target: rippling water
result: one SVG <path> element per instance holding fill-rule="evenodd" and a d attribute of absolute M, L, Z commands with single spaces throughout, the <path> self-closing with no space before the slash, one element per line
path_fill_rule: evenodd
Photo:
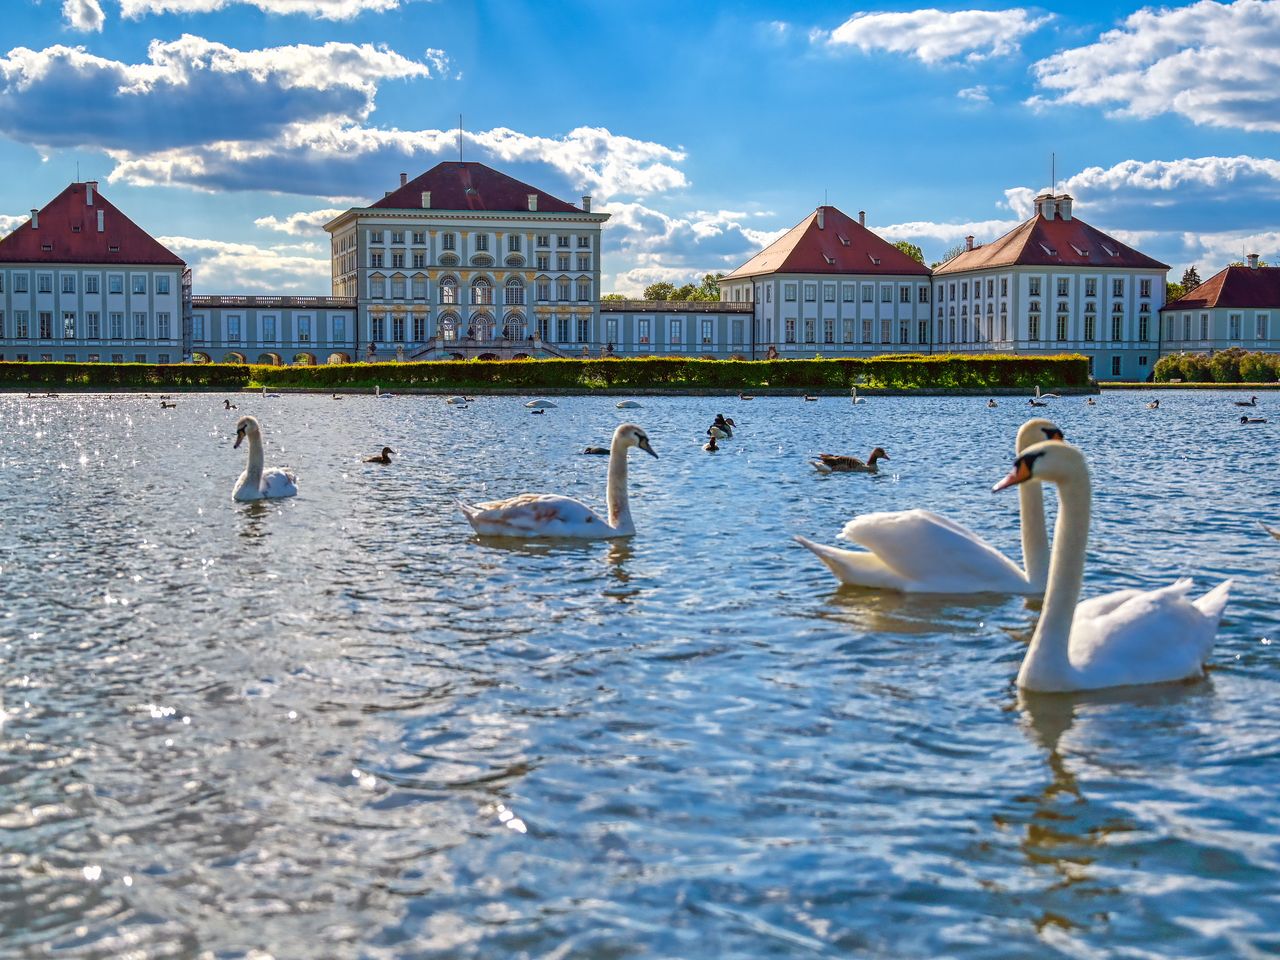
<path fill-rule="evenodd" d="M 238 397 L 232 412 L 215 396 L 179 397 L 176 411 L 140 397 L 0 398 L 0 953 L 21 957 L 794 957 L 1261 956 L 1280 951 L 1280 643 L 1280 547 L 1255 522 L 1280 524 L 1279 397 L 1262 401 L 1271 425 L 1240 427 L 1230 393 L 1168 393 L 1153 413 L 1138 393 L 1055 400 L 1047 411 L 1090 456 L 1097 490 L 1086 594 L 1192 575 L 1203 589 L 1229 575 L 1237 581 L 1205 682 L 1085 697 L 1020 697 L 1012 683 L 1037 613 L 1024 599 L 899 597 L 841 588 L 791 534 L 829 541 L 854 513 L 925 505 L 942 510 L 1017 556 L 1016 495 L 987 492 L 1008 471 L 1015 428 L 1032 410 L 1011 398 L 988 410 L 982 398 L 763 399 L 645 398 L 642 410 L 616 411 L 613 398 L 567 398 L 544 416 L 530 417 L 518 398 L 483 397 L 464 410 L 431 398 Z M 631 483 L 638 534 L 630 543 L 512 545 L 476 539 L 452 502 L 547 489 L 603 503 L 605 459 L 578 455 L 584 444 L 603 444 L 624 416 L 645 426 L 661 459 L 632 456 Z M 301 496 L 265 505 L 229 501 L 244 453 L 230 448 L 238 413 L 261 417 L 269 462 L 297 468 Z M 803 458 L 820 450 L 864 455 L 881 444 L 893 458 L 880 476 L 818 476 Z M 721 410 L 740 426 L 715 457 L 701 451 L 701 429 Z M 359 463 L 386 443 L 401 453 L 390 468 Z"/>

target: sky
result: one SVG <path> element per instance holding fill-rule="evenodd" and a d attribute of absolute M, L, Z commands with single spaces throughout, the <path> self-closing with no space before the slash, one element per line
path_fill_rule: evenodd
<path fill-rule="evenodd" d="M 575 203 L 586 193 L 606 213 L 602 291 L 635 295 L 653 281 L 685 282 L 738 266 L 824 201 L 857 216 L 884 238 L 916 242 L 931 263 L 970 234 L 990 242 L 1030 215 L 1034 195 L 1052 185 L 1075 196 L 1077 216 L 1172 266 L 1171 281 L 1194 263 L 1202 279 L 1253 251 L 1276 263 L 1280 249 L 1280 0 L 1242 0 L 1153 7 L 1082 2 L 1035 6 L 685 0 L 4 0 L 5 24 L 0 39 L 0 235 L 16 227 L 74 180 L 97 179 L 104 195 L 193 266 L 195 293 L 329 293 L 328 239 L 320 225 L 340 210 L 370 203 L 441 160 L 457 159 L 460 113 L 464 154 Z"/>

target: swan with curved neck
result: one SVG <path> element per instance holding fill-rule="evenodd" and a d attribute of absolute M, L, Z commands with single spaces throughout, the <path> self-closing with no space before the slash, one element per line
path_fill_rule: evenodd
<path fill-rule="evenodd" d="M 929 510 L 914 510 L 865 514 L 847 523 L 839 536 L 867 549 L 858 552 L 818 544 L 798 536 L 794 538 L 820 558 L 843 584 L 922 593 L 961 594 L 989 592 L 1036 595 L 1044 591 L 1049 563 L 1049 551 L 1040 484 L 1030 484 L 1020 491 L 1021 536 L 1025 570 L 1019 567 L 975 533 Z M 1016 450 L 1020 452 L 1045 439 L 1062 440 L 1062 433 L 1052 422 L 1038 417 L 1023 424 L 1017 435 Z"/>
<path fill-rule="evenodd" d="M 1034 480 L 1056 484 L 1060 503 L 1043 609 L 1017 677 L 1018 687 L 1039 692 L 1071 692 L 1123 686 L 1173 682 L 1202 677 L 1232 583 L 1229 579 L 1194 601 L 1189 598 L 1192 582 L 1185 578 L 1155 590 L 1121 590 L 1080 602 L 1091 510 L 1091 481 L 1083 453 L 1069 444 L 1047 442 L 1031 446 L 1017 458 L 1009 475 L 993 487 L 993 491 Z"/>
<path fill-rule="evenodd" d="M 237 424 L 236 440 L 232 448 L 237 448 L 247 439 L 249 447 L 246 468 L 239 477 L 233 489 L 233 501 L 247 501 L 292 497 L 297 494 L 296 477 L 291 473 L 279 468 L 264 469 L 264 450 L 260 426 L 255 417 L 241 416 Z"/>
<path fill-rule="evenodd" d="M 460 508 L 477 533 L 484 536 L 545 537 L 565 537 L 591 539 L 634 536 L 635 532 L 627 491 L 627 455 L 630 447 L 637 447 L 656 458 L 646 433 L 637 425 L 626 423 L 616 429 L 611 443 L 606 496 L 607 520 L 602 518 L 579 500 L 559 495 L 541 494 L 524 494 L 508 499 L 470 505 L 459 503 Z"/>

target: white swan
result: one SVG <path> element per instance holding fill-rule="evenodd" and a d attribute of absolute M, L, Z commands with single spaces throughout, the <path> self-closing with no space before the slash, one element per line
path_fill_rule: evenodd
<path fill-rule="evenodd" d="M 267 389 L 264 384 L 261 389 L 261 396 L 265 398 L 280 398 L 281 395 L 278 393 L 268 393 Z"/>
<path fill-rule="evenodd" d="M 865 547 L 866 551 L 853 551 L 818 544 L 798 536 L 794 538 L 820 558 L 843 584 L 924 593 L 991 593 L 1041 594 L 1047 578 L 1049 550 L 1044 518 L 1043 493 L 1034 483 L 1020 488 L 1021 535 L 1025 572 L 975 533 L 933 512 L 921 509 L 866 514 L 847 523 L 839 536 Z M 1049 437 L 1060 441 L 1063 433 L 1048 420 L 1037 418 L 1024 423 L 1017 434 L 1016 448 L 1019 452 Z"/>
<path fill-rule="evenodd" d="M 1034 479 L 1057 484 L 1060 504 L 1048 581 L 1041 615 L 1017 676 L 1018 687 L 1039 692 L 1067 692 L 1180 681 L 1203 676 L 1204 664 L 1212 648 L 1231 585 L 1229 579 L 1194 601 L 1188 598 L 1193 582 L 1185 578 L 1156 590 L 1125 589 L 1080 602 L 1091 509 L 1091 484 L 1086 460 L 1078 448 L 1065 443 L 1046 442 L 1032 446 L 1016 459 L 1012 471 L 993 491 Z"/>
<path fill-rule="evenodd" d="M 280 468 L 263 469 L 264 455 L 261 431 L 258 421 L 253 416 L 242 416 L 237 423 L 236 440 L 232 448 L 238 448 L 243 440 L 248 439 L 249 447 L 246 468 L 239 477 L 233 489 L 233 501 L 246 501 L 291 497 L 297 495 L 296 476 Z"/>
<path fill-rule="evenodd" d="M 460 508 L 477 533 L 484 536 L 563 537 L 594 539 L 632 536 L 635 532 L 627 494 L 627 451 L 635 446 L 656 457 L 645 431 L 635 424 L 625 423 L 616 428 L 611 442 L 606 498 L 608 522 L 601 518 L 581 501 L 564 496 L 547 494 L 523 494 L 509 499 L 469 505 L 459 502 Z"/>
<path fill-rule="evenodd" d="M 450 396 L 444 402 L 449 405 L 465 405 L 467 402 L 467 398 L 463 396 Z"/>
<path fill-rule="evenodd" d="M 557 404 L 545 399 L 534 399 L 524 404 L 525 407 L 531 409 L 543 409 L 556 408 Z"/>
<path fill-rule="evenodd" d="M 1050 392 L 1044 393 L 1041 392 L 1039 385 L 1035 385 L 1035 399 L 1042 399 L 1059 398 L 1058 394 Z"/>
<path fill-rule="evenodd" d="M 851 388 L 851 402 L 854 404 L 861 404 L 866 402 L 864 398 L 859 397 L 857 394 L 857 386 L 853 385 Z"/>
<path fill-rule="evenodd" d="M 615 404 L 616 409 L 632 409 L 639 408 L 642 406 L 638 401 L 632 400 L 623 400 Z"/>

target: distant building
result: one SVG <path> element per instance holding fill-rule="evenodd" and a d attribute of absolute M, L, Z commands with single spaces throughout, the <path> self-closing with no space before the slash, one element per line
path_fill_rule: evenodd
<path fill-rule="evenodd" d="M 184 317 L 190 294 L 190 275 L 183 260 L 163 246 L 102 196 L 95 181 L 72 183 L 42 209 L 31 209 L 31 219 L 0 240 L 0 360 L 90 361 L 168 363 L 184 359 Z"/>
<path fill-rule="evenodd" d="M 355 319 L 356 307 L 355 298 L 269 295 L 231 296 L 193 296 L 190 347 L 193 359 L 197 361 L 312 365 L 333 362 L 352 362 L 363 358 L 356 340 Z M 396 359 L 391 355 L 378 358 L 383 360 Z"/>
<path fill-rule="evenodd" d="M 743 348 L 748 356 L 763 357 L 772 345 L 781 357 L 872 355 L 890 350 L 928 350 L 930 270 L 866 228 L 864 213 L 855 221 L 833 206 L 821 206 L 772 244 L 720 281 L 721 301 L 753 304 L 753 323 L 748 327 Z"/>
<path fill-rule="evenodd" d="M 1159 353 L 1158 310 L 1163 303 L 1168 266 L 1129 247 L 1072 215 L 1072 197 L 1044 194 L 1036 198 L 1036 214 L 991 244 L 970 248 L 935 268 L 933 342 L 937 350 L 1032 353 L 1081 353 L 1089 358 L 1092 374 L 1099 379 L 1146 380 Z"/>
<path fill-rule="evenodd" d="M 1280 338 L 1272 317 L 1280 317 L 1280 267 L 1259 267 L 1258 255 L 1250 254 L 1246 266 L 1228 266 L 1179 299 L 1164 306 L 1161 312 L 1164 321 L 1162 353 L 1205 352 L 1232 347 L 1242 347 L 1255 351 L 1280 351 Z"/>
<path fill-rule="evenodd" d="M 752 304 L 717 301 L 672 301 L 614 300 L 601 303 L 603 350 L 619 356 L 705 356 L 710 357 L 749 356 L 751 348 L 748 337 L 752 316 Z"/>
<path fill-rule="evenodd" d="M 399 187 L 367 207 L 351 208 L 324 226 L 331 239 L 332 295 L 356 301 L 355 337 L 363 359 L 371 343 L 381 358 L 394 357 L 398 349 L 407 359 L 541 352 L 576 354 L 583 346 L 600 348 L 599 326 L 601 227 L 609 215 L 592 212 L 589 195 L 576 206 L 477 162 L 442 162 L 411 181 L 402 173 Z"/>

